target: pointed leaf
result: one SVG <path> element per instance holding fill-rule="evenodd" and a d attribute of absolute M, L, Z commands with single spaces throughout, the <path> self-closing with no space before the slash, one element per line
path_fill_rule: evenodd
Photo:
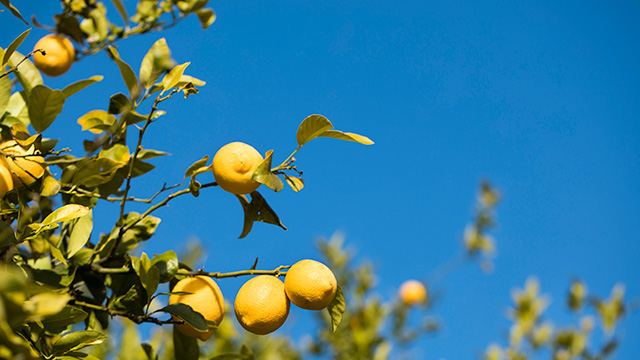
<path fill-rule="evenodd" d="M 210 156 L 206 155 L 203 158 L 197 161 L 190 166 L 186 171 L 183 179 L 187 179 L 186 178 L 191 176 L 199 169 L 204 167 L 207 162 Z"/>
<path fill-rule="evenodd" d="M 114 60 L 120 69 L 121 75 L 129 91 L 131 99 L 137 99 L 139 93 L 138 84 L 138 80 L 135 74 L 130 66 L 125 62 L 121 59 L 118 53 L 114 47 L 110 46 L 109 45 L 108 49 Z"/>
<path fill-rule="evenodd" d="M 174 87 L 178 84 L 186 68 L 191 62 L 188 62 L 183 64 L 175 66 L 168 74 L 166 74 L 162 81 L 164 89 L 161 93 Z"/>
<path fill-rule="evenodd" d="M 82 310 L 69 305 L 67 305 L 59 312 L 41 319 L 43 324 L 47 329 L 54 329 L 68 326 L 69 325 L 80 323 L 86 319 L 89 314 Z"/>
<path fill-rule="evenodd" d="M 111 96 L 109 102 L 108 113 L 113 114 L 119 114 L 132 109 L 133 107 L 131 103 L 127 97 L 122 93 L 118 93 Z"/>
<path fill-rule="evenodd" d="M 207 323 L 204 317 L 199 313 L 195 311 L 188 305 L 180 303 L 176 303 L 167 306 L 157 311 L 165 312 L 175 316 L 183 320 L 190 325 L 195 329 L 203 332 L 208 330 Z"/>
<path fill-rule="evenodd" d="M 154 43 L 145 56 L 142 61 L 139 73 L 141 85 L 146 88 L 148 88 L 157 81 L 162 73 L 169 70 L 175 65 L 171 58 L 170 51 L 165 38 L 161 38 Z"/>
<path fill-rule="evenodd" d="M 196 15 L 197 15 L 203 29 L 207 29 L 210 25 L 214 23 L 216 19 L 216 15 L 214 11 L 209 8 L 205 8 L 207 9 L 202 9 L 196 10 Z"/>
<path fill-rule="evenodd" d="M 116 118 L 114 115 L 107 112 L 103 110 L 92 110 L 87 113 L 78 119 L 77 123 L 82 126 L 82 131 L 88 130 L 95 134 L 99 134 L 105 131 L 109 131 L 113 127 L 116 122 Z"/>
<path fill-rule="evenodd" d="M 297 140 L 299 146 L 301 146 L 317 137 L 324 132 L 333 128 L 333 126 L 329 120 L 325 117 L 321 115 L 311 115 L 305 118 L 298 128 L 296 136 Z"/>
<path fill-rule="evenodd" d="M 253 180 L 260 183 L 265 185 L 276 192 L 283 190 L 284 185 L 281 179 L 276 175 L 271 172 L 273 150 L 268 150 L 265 155 L 265 158 L 259 166 L 255 169 L 252 179 Z"/>
<path fill-rule="evenodd" d="M 150 264 L 155 267 L 159 270 L 159 276 L 160 282 L 164 283 L 169 281 L 176 274 L 179 267 L 179 263 L 178 258 L 176 254 L 172 249 L 160 255 L 154 256 Z"/>
<path fill-rule="evenodd" d="M 333 300 L 328 305 L 327 309 L 331 318 L 332 328 L 333 332 L 337 332 L 336 331 L 342 319 L 345 309 L 345 300 L 343 292 L 340 286 L 338 286 L 336 293 Z"/>
<path fill-rule="evenodd" d="M 91 210 L 84 206 L 76 204 L 70 204 L 62 207 L 54 211 L 47 216 L 40 225 L 40 229 L 52 224 L 66 221 L 81 217 L 87 214 Z"/>
<path fill-rule="evenodd" d="M 144 160 L 151 159 L 157 157 L 171 155 L 170 153 L 165 152 L 157 150 L 148 149 L 144 149 L 139 151 L 137 158 L 137 160 Z"/>
<path fill-rule="evenodd" d="M 0 0 L 0 4 L 1 2 L 6 8 L 10 10 L 13 15 L 21 20 L 27 25 L 28 25 L 28 21 L 27 23 L 22 17 L 19 11 L 11 4 L 10 4 L 9 0 Z"/>
<path fill-rule="evenodd" d="M 328 130 L 317 136 L 321 137 L 326 137 L 355 142 L 362 143 L 360 144 L 371 145 L 375 143 L 368 138 L 364 136 L 352 133 L 344 132 L 336 130 Z"/>
<path fill-rule="evenodd" d="M 100 332 L 92 330 L 86 330 L 82 331 L 77 331 L 66 334 L 57 340 L 52 346 L 51 351 L 53 355 L 59 355 L 88 346 L 102 343 L 107 337 L 106 335 Z"/>
<path fill-rule="evenodd" d="M 15 120 L 26 126 L 30 124 L 30 121 L 28 113 L 28 108 L 25 101 L 27 94 L 25 91 L 21 91 L 12 94 L 9 100 L 9 103 L 5 111 L 12 115 Z M 8 117 L 4 121 L 5 124 L 9 124 Z"/>
<path fill-rule="evenodd" d="M 113 3 L 117 10 L 121 16 L 125 24 L 125 27 L 129 27 L 129 21 L 126 9 L 122 1 L 123 0 L 112 0 Z"/>
<path fill-rule="evenodd" d="M 284 176 L 287 183 L 295 192 L 299 192 L 304 186 L 304 182 L 302 178 L 292 176 L 285 174 Z"/>
<path fill-rule="evenodd" d="M 31 120 L 31 124 L 36 131 L 40 133 L 47 129 L 61 112 L 65 101 L 65 97 L 62 91 L 58 90 L 53 90 L 44 85 L 36 85 L 30 92 L 28 106 L 29 116 Z"/>
<path fill-rule="evenodd" d="M 93 227 L 93 220 L 92 211 L 90 210 L 87 214 L 77 219 L 73 225 L 69 239 L 68 248 L 68 253 L 67 257 L 69 258 L 76 254 L 88 241 L 90 237 Z"/>
<path fill-rule="evenodd" d="M 7 48 L 2 58 L 2 65 L 4 68 L 4 65 L 8 62 L 11 57 L 11 56 L 23 41 L 32 29 L 28 29 L 25 31 L 16 38 Z"/>
<path fill-rule="evenodd" d="M 5 76 L 0 79 L 0 117 L 4 114 L 9 104 L 11 96 L 11 81 L 9 76 Z"/>
<path fill-rule="evenodd" d="M 65 87 L 62 91 L 65 98 L 67 98 L 71 96 L 89 86 L 97 82 L 102 81 L 104 77 L 100 75 L 96 75 L 86 79 L 80 80 Z"/>
<path fill-rule="evenodd" d="M 244 221 L 243 230 L 239 238 L 244 238 L 252 230 L 253 222 L 258 221 L 276 225 L 280 227 L 286 231 L 287 229 L 282 223 L 276 213 L 267 203 L 265 199 L 256 191 L 251 193 L 251 202 L 248 201 L 245 195 L 236 195 L 243 208 L 244 214 Z"/>
<path fill-rule="evenodd" d="M 54 178 L 53 176 L 48 175 L 43 178 L 42 185 L 41 194 L 42 196 L 51 197 L 57 195 L 61 189 L 61 185 L 59 181 Z"/>

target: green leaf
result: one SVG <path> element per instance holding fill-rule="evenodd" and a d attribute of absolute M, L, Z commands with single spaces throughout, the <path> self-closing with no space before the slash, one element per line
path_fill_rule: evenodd
<path fill-rule="evenodd" d="M 113 3 L 119 13 L 124 21 L 125 27 L 129 27 L 129 21 L 126 9 L 122 1 L 123 0 L 112 0 Z"/>
<path fill-rule="evenodd" d="M 183 334 L 174 326 L 173 329 L 174 359 L 189 360 L 198 360 L 200 356 L 200 351 L 198 343 L 198 340 L 194 337 L 187 336 Z"/>
<path fill-rule="evenodd" d="M 188 305 L 180 303 L 175 303 L 158 310 L 159 311 L 168 313 L 177 317 L 183 320 L 188 324 L 192 326 L 196 330 L 204 332 L 208 330 L 207 323 L 204 317 L 199 313 L 195 311 Z"/>
<path fill-rule="evenodd" d="M 77 331 L 69 333 L 61 337 L 54 343 L 51 349 L 51 353 L 54 355 L 59 355 L 88 346 L 102 343 L 107 337 L 106 335 L 100 332 L 92 330 L 85 330 L 83 331 Z"/>
<path fill-rule="evenodd" d="M 118 93 L 110 96 L 109 102 L 108 113 L 113 114 L 120 114 L 124 112 L 132 109 L 133 107 L 131 103 L 127 97 L 122 93 Z"/>
<path fill-rule="evenodd" d="M 146 355 L 148 360 L 158 360 L 158 356 L 153 348 L 153 346 L 147 343 L 142 343 L 141 345 Z"/>
<path fill-rule="evenodd" d="M 31 30 L 32 29 L 28 29 L 25 31 L 16 38 L 7 48 L 4 53 L 2 60 L 2 68 L 8 62 L 12 55 L 24 40 Z"/>
<path fill-rule="evenodd" d="M 367 137 L 360 135 L 352 133 L 344 132 L 336 130 L 328 130 L 317 136 L 321 137 L 326 137 L 355 142 L 367 145 L 371 145 L 375 143 Z"/>
<path fill-rule="evenodd" d="M 154 43 L 145 56 L 142 61 L 139 73 L 141 85 L 146 88 L 148 88 L 157 81 L 162 73 L 169 70 L 175 65 L 171 58 L 170 51 L 165 38 L 161 38 Z"/>
<path fill-rule="evenodd" d="M 18 70 L 15 73 L 16 77 L 26 93 L 28 94 L 35 86 L 43 84 L 43 80 L 41 74 L 32 62 L 28 59 L 22 61 L 26 57 L 17 51 L 15 51 L 11 57 L 9 62 L 9 66 L 14 67 L 19 63 L 20 63 Z"/>
<path fill-rule="evenodd" d="M 70 14 L 55 14 L 54 18 L 56 25 L 56 33 L 64 34 L 68 36 L 76 42 L 80 44 L 84 44 L 85 34 L 81 28 L 77 18 Z"/>
<path fill-rule="evenodd" d="M 269 206 L 264 198 L 256 191 L 251 193 L 251 202 L 248 201 L 245 195 L 236 195 L 242 206 L 244 213 L 244 223 L 243 230 L 239 238 L 244 238 L 252 230 L 253 222 L 258 221 L 276 225 L 280 227 L 286 231 L 287 229 L 282 223 L 273 209 Z"/>
<path fill-rule="evenodd" d="M 333 126 L 329 120 L 325 117 L 321 115 L 311 115 L 306 118 L 303 121 L 299 126 L 296 136 L 299 147 L 310 141 L 316 138 L 324 132 L 333 128 Z"/>
<path fill-rule="evenodd" d="M 64 293 L 44 292 L 32 296 L 24 302 L 23 309 L 30 314 L 30 318 L 34 320 L 38 320 L 43 316 L 54 315 L 61 311 L 71 299 L 71 295 Z"/>
<path fill-rule="evenodd" d="M 5 76 L 0 79 L 0 117 L 4 114 L 9 104 L 11 96 L 11 81 L 9 76 Z"/>
<path fill-rule="evenodd" d="M 126 125 L 132 125 L 147 120 L 147 116 L 143 115 L 140 114 L 134 111 L 127 111 L 123 116 L 125 120 Z"/>
<path fill-rule="evenodd" d="M 162 81 L 163 86 L 163 90 L 161 94 L 170 89 L 176 86 L 179 82 L 186 68 L 191 62 L 188 62 L 183 64 L 175 66 L 169 73 L 165 75 Z"/>
<path fill-rule="evenodd" d="M 57 195 L 61 189 L 61 183 L 52 176 L 47 175 L 43 179 L 42 184 L 41 195 L 47 197 L 51 197 Z"/>
<path fill-rule="evenodd" d="M 152 299 L 153 295 L 157 289 L 159 282 L 159 272 L 158 268 L 152 266 L 148 257 L 146 253 L 143 253 L 140 259 L 135 257 L 131 257 L 131 264 L 134 269 L 147 293 L 147 303 Z"/>
<path fill-rule="evenodd" d="M 216 18 L 216 14 L 215 13 L 212 9 L 208 8 L 204 9 L 200 9 L 195 11 L 196 14 L 199 20 L 203 29 L 206 29 L 215 22 Z"/>
<path fill-rule="evenodd" d="M 204 81 L 188 75 L 182 75 L 179 81 L 175 86 L 181 88 L 186 86 L 190 83 L 194 85 L 195 86 L 203 86 L 207 83 Z M 157 83 L 152 86 L 150 90 L 150 94 L 152 94 L 163 89 L 163 85 Z"/>
<path fill-rule="evenodd" d="M 88 314 L 84 311 L 78 308 L 72 307 L 74 306 L 67 305 L 59 312 L 49 316 L 44 317 L 42 320 L 43 325 L 48 329 L 54 329 L 70 325 L 79 323 L 83 321 L 87 318 Z"/>
<path fill-rule="evenodd" d="M 179 268 L 179 263 L 178 258 L 176 254 L 172 249 L 160 255 L 154 256 L 151 261 L 151 265 L 157 268 L 159 272 L 159 279 L 161 283 L 165 283 L 171 280 L 177 272 Z"/>
<path fill-rule="evenodd" d="M 0 0 L 0 4 L 1 2 L 6 8 L 10 10 L 13 15 L 21 20 L 27 25 L 28 25 L 28 21 L 27 23 L 22 17 L 20 13 L 14 6 L 10 4 L 9 0 Z"/>
<path fill-rule="evenodd" d="M 115 144 L 108 147 L 103 147 L 99 154 L 98 158 L 101 159 L 106 158 L 104 159 L 109 159 L 122 164 L 124 167 L 129 161 L 130 157 L 129 150 L 127 146 L 123 144 Z"/>
<path fill-rule="evenodd" d="M 248 360 L 253 359 L 253 357 L 249 355 L 245 354 L 235 353 L 223 353 L 225 354 L 221 354 L 211 357 L 210 360 Z"/>
<path fill-rule="evenodd" d="M 155 158 L 157 157 L 171 155 L 169 153 L 157 150 L 147 149 L 143 149 L 138 152 L 137 160 L 145 160 Z"/>
<path fill-rule="evenodd" d="M 110 131 L 116 123 L 116 117 L 112 114 L 108 113 L 103 110 L 92 110 L 87 113 L 78 119 L 77 123 L 82 126 L 82 131 L 88 130 L 95 134 L 99 134 L 105 131 Z"/>
<path fill-rule="evenodd" d="M 62 110 L 65 102 L 65 97 L 62 91 L 58 90 L 53 90 L 44 85 L 36 85 L 31 91 L 29 97 L 28 108 L 31 124 L 36 131 L 41 133 L 51 125 Z"/>
<path fill-rule="evenodd" d="M 190 166 L 186 171 L 183 180 L 191 176 L 197 171 L 202 168 L 204 168 L 210 156 L 206 155 L 203 158 L 197 161 Z"/>
<path fill-rule="evenodd" d="M 80 185 L 88 187 L 92 187 L 107 183 L 113 178 L 119 169 L 126 165 L 121 162 L 116 161 L 106 158 L 100 158 L 98 159 L 88 159 L 80 164 L 78 165 L 78 169 L 73 176 L 72 180 L 72 184 L 76 185 Z"/>
<path fill-rule="evenodd" d="M 65 87 L 62 91 L 65 98 L 67 98 L 95 83 L 102 81 L 104 77 L 100 75 L 96 75 L 86 79 L 80 80 Z"/>
<path fill-rule="evenodd" d="M 67 251 L 68 249 L 68 253 L 67 257 L 69 258 L 76 254 L 88 241 L 90 237 L 91 233 L 93 229 L 93 220 L 92 211 L 90 210 L 87 214 L 77 219 L 73 225 L 71 231 Z"/>
<path fill-rule="evenodd" d="M 28 108 L 25 101 L 26 92 L 22 91 L 11 94 L 9 101 L 9 103 L 6 109 L 6 111 L 14 117 L 14 119 L 26 126 L 30 124 L 30 121 L 28 113 Z M 8 125 L 9 124 L 8 119 L 4 119 L 4 123 Z"/>
<path fill-rule="evenodd" d="M 338 285 L 336 293 L 333 300 L 329 304 L 327 308 L 331 319 L 332 329 L 334 333 L 335 333 L 342 319 L 345 309 L 345 300 L 343 292 L 340 286 Z"/>
<path fill-rule="evenodd" d="M 121 75 L 129 91 L 130 95 L 130 99 L 137 99 L 138 95 L 139 95 L 138 80 L 135 74 L 130 66 L 125 62 L 121 60 L 119 55 L 115 48 L 109 45 L 108 50 L 109 52 L 120 69 Z"/>
<path fill-rule="evenodd" d="M 54 211 L 47 216 L 40 225 L 40 229 L 41 229 L 55 223 L 58 223 L 78 218 L 84 216 L 91 210 L 84 206 L 76 204 L 68 204 Z"/>
<path fill-rule="evenodd" d="M 304 186 L 304 182 L 302 178 L 292 176 L 285 174 L 284 175 L 285 179 L 287 183 L 295 192 L 299 192 Z"/>
<path fill-rule="evenodd" d="M 9 245 L 17 243 L 14 232 L 10 225 L 3 221 L 0 221 L 0 249 L 1 249 L 8 246 Z"/>
<path fill-rule="evenodd" d="M 256 169 L 252 177 L 252 180 L 260 183 L 265 185 L 276 192 L 283 190 L 284 185 L 281 179 L 276 175 L 271 172 L 273 150 L 268 150 L 265 155 L 265 159 L 261 163 Z"/>

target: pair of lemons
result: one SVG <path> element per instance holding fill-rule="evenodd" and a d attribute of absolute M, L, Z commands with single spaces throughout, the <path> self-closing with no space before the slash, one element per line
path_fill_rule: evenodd
<path fill-rule="evenodd" d="M 312 260 L 301 260 L 292 266 L 287 272 L 284 283 L 275 276 L 267 275 L 260 275 L 249 280 L 240 289 L 236 297 L 234 307 L 236 318 L 244 329 L 254 334 L 263 335 L 271 333 L 281 327 L 288 316 L 291 302 L 302 309 L 311 310 L 320 310 L 326 308 L 333 299 L 337 290 L 337 284 L 336 279 L 332 271 L 322 263 Z M 181 303 L 189 305 L 196 311 L 202 314 L 206 320 L 212 321 L 218 326 L 222 320 L 224 313 L 224 300 L 219 287 L 209 276 L 198 276 L 180 280 L 171 292 L 190 292 L 185 295 L 171 294 L 169 304 Z M 212 335 L 214 329 L 204 332 L 200 332 L 187 324 L 181 324 L 176 327 L 186 335 L 196 337 L 204 341 L 208 340 Z"/>
<path fill-rule="evenodd" d="M 42 156 L 35 155 L 31 156 L 35 151 L 35 147 L 33 146 L 26 150 L 14 141 L 4 141 L 0 146 L 0 150 L 9 155 L 17 155 L 18 157 L 12 158 L 9 156 L 0 156 L 0 200 L 8 192 L 17 187 L 31 184 L 41 177 L 45 173 L 46 165 Z"/>

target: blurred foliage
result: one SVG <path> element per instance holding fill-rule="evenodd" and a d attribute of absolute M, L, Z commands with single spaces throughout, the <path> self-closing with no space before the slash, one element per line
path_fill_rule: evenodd
<path fill-rule="evenodd" d="M 410 357 L 408 350 L 421 337 L 436 334 L 441 324 L 431 314 L 434 296 L 421 304 L 410 306 L 396 298 L 384 299 L 375 293 L 375 269 L 369 262 L 354 264 L 354 254 L 344 248 L 344 239 L 340 234 L 317 243 L 324 262 L 335 272 L 340 289 L 326 311 L 315 312 L 315 333 L 299 345 L 289 336 L 273 335 L 261 337 L 242 331 L 234 322 L 230 310 L 210 341 L 202 343 L 175 330 L 172 324 L 186 324 L 205 330 L 208 324 L 202 315 L 186 305 L 163 306 L 163 301 L 178 280 L 188 276 L 204 275 L 216 278 L 262 275 L 286 276 L 287 265 L 270 270 L 249 269 L 227 273 L 192 268 L 201 251 L 196 245 L 180 255 L 170 248 L 160 255 L 134 255 L 140 244 L 153 238 L 162 220 L 151 214 L 182 195 L 200 196 L 202 190 L 217 187 L 216 182 L 201 183 L 197 177 L 212 171 L 206 154 L 186 169 L 181 182 L 159 189 L 146 199 L 130 193 L 132 181 L 142 181 L 154 168 L 152 162 L 168 153 L 143 147 L 146 129 L 170 115 L 159 108 L 176 94 L 197 95 L 206 82 L 186 74 L 190 62 L 176 63 L 165 39 L 160 37 L 146 53 L 137 71 L 121 57 L 114 44 L 131 36 L 167 29 L 194 14 L 206 30 L 215 20 L 215 13 L 207 7 L 208 0 L 139 0 L 134 4 L 116 0 L 106 3 L 96 0 L 61 0 L 61 13 L 53 15 L 54 25 L 43 24 L 33 17 L 32 24 L 66 36 L 75 42 L 77 61 L 105 50 L 122 78 L 122 90 L 109 97 L 107 109 L 74 109 L 78 125 L 91 137 L 84 141 L 83 155 L 75 155 L 63 145 L 65 139 L 47 139 L 43 134 L 55 123 L 65 104 L 66 99 L 102 80 L 101 74 L 69 84 L 61 89 L 51 89 L 30 59 L 38 49 L 22 54 L 18 50 L 30 32 L 29 28 L 0 50 L 0 130 L 3 141 L 15 141 L 26 153 L 17 155 L 0 146 L 0 168 L 4 169 L 0 198 L 0 359 L 267 359 L 299 359 L 316 356 L 333 359 L 393 359 Z M 589 346 L 593 323 L 588 316 L 579 327 L 555 329 L 551 323 L 541 321 L 549 300 L 539 294 L 538 282 L 530 280 L 522 291 L 514 292 L 514 306 L 510 314 L 513 324 L 508 347 L 490 346 L 487 358 L 526 358 L 528 352 L 546 348 L 555 359 L 603 359 L 611 355 L 617 346 L 615 330 L 626 309 L 623 286 L 617 286 L 608 300 L 588 296 L 586 285 L 574 281 L 567 304 L 576 313 L 591 305 L 606 333 L 602 346 L 593 351 Z M 304 119 L 296 131 L 297 148 L 279 165 L 273 167 L 274 150 L 269 150 L 251 178 L 278 193 L 286 182 L 296 193 L 305 187 L 295 154 L 307 143 L 321 136 L 368 145 L 374 142 L 362 135 L 336 130 L 328 118 L 315 114 Z M 496 244 L 489 232 L 496 226 L 495 211 L 501 195 L 487 183 L 482 183 L 473 222 L 464 230 L 462 262 L 447 262 L 423 282 L 427 289 L 462 264 L 478 259 L 484 271 L 490 270 Z M 244 211 L 244 225 L 240 237 L 248 236 L 255 221 L 286 227 L 258 191 L 237 197 Z M 107 202 L 119 204 L 111 229 L 94 229 L 94 208 Z M 43 177 L 30 174 L 20 162 L 43 156 L 46 164 Z M 154 327 L 150 339 L 144 339 L 138 325 L 147 323 Z M 20 20 L 23 16 L 8 0 L 1 4 Z M 146 207 L 141 213 L 126 210 L 133 201 Z M 120 19 L 113 22 L 106 9 L 114 9 Z M 55 178 L 50 170 L 58 166 L 62 175 Z"/>

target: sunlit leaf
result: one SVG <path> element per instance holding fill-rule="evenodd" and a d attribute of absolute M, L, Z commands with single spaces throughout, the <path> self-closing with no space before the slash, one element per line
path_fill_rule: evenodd
<path fill-rule="evenodd" d="M 58 312 L 51 315 L 45 317 L 41 320 L 45 328 L 53 329 L 79 323 L 85 320 L 88 315 L 89 314 L 82 310 L 69 305 L 67 305 Z"/>
<path fill-rule="evenodd" d="M 340 286 L 338 285 L 336 293 L 333 300 L 329 304 L 327 308 L 331 319 L 332 329 L 335 333 L 342 319 L 345 309 L 345 300 L 344 295 Z"/>
<path fill-rule="evenodd" d="M 82 131 L 88 130 L 93 133 L 98 134 L 102 133 L 104 131 L 110 131 L 116 122 L 116 118 L 114 115 L 107 112 L 103 110 L 93 110 L 80 117 L 77 121 L 78 124 L 82 126 Z"/>
<path fill-rule="evenodd" d="M 36 131 L 40 133 L 47 129 L 51 125 L 62 110 L 65 102 L 65 97 L 62 91 L 58 90 L 53 90 L 44 85 L 36 85 L 31 91 L 29 97 L 29 106 L 28 108 L 31 124 Z"/>
<path fill-rule="evenodd" d="M 106 335 L 100 332 L 92 330 L 85 330 L 81 331 L 75 331 L 67 334 L 58 339 L 53 345 L 50 352 L 54 355 L 59 355 L 88 346 L 102 343 L 107 337 Z"/>
<path fill-rule="evenodd" d="M 0 117 L 4 114 L 9 104 L 11 96 L 11 81 L 8 75 L 4 77 L 0 78 Z"/>
<path fill-rule="evenodd" d="M 23 309 L 34 319 L 39 319 L 43 316 L 53 315 L 61 311 L 67 304 L 71 297 L 70 295 L 65 293 L 45 292 L 31 296 L 23 305 Z"/>
<path fill-rule="evenodd" d="M 136 99 L 139 94 L 138 84 L 138 80 L 135 74 L 132 69 L 127 63 L 122 60 L 117 52 L 114 47 L 110 46 L 108 48 L 109 52 L 120 69 L 121 75 L 129 91 L 131 99 Z"/>
<path fill-rule="evenodd" d="M 176 273 L 179 268 L 179 263 L 178 258 L 176 254 L 172 249 L 160 255 L 154 256 L 151 261 L 151 265 L 159 269 L 159 278 L 161 283 L 168 282 Z"/>
<path fill-rule="evenodd" d="M 168 153 L 163 151 L 148 149 L 143 149 L 138 152 L 137 160 L 145 160 L 163 156 L 172 155 Z"/>
<path fill-rule="evenodd" d="M 191 176 L 198 170 L 204 167 L 207 162 L 210 156 L 206 155 L 203 158 L 193 163 L 186 171 L 184 177 L 184 179 Z"/>
<path fill-rule="evenodd" d="M 310 141 L 316 138 L 324 132 L 333 128 L 333 126 L 329 120 L 325 117 L 321 115 L 311 115 L 306 118 L 303 121 L 299 126 L 296 136 L 298 145 L 301 146 Z"/>
<path fill-rule="evenodd" d="M 304 182 L 302 178 L 292 176 L 285 174 L 284 176 L 287 183 L 295 192 L 299 192 L 304 186 Z"/>
<path fill-rule="evenodd" d="M 123 0 L 112 0 L 112 1 L 118 12 L 121 16 L 124 22 L 126 27 L 130 26 L 129 25 L 129 21 L 126 9 L 122 1 Z"/>
<path fill-rule="evenodd" d="M 19 11 L 11 4 L 10 4 L 9 0 L 0 0 L 0 4 L 1 2 L 6 8 L 10 10 L 13 15 L 21 20 L 27 25 L 29 24 L 22 18 L 22 17 Z"/>
<path fill-rule="evenodd" d="M 145 56 L 142 61 L 139 73 L 141 85 L 146 88 L 148 88 L 157 81 L 162 73 L 169 70 L 175 65 L 171 58 L 170 51 L 165 38 L 161 38 L 154 43 Z"/>
<path fill-rule="evenodd" d="M 67 98 L 95 83 L 102 81 L 104 77 L 100 75 L 96 75 L 86 79 L 84 79 L 73 83 L 65 87 L 62 91 L 65 98 Z"/>
<path fill-rule="evenodd" d="M 28 108 L 26 104 L 24 96 L 26 96 L 26 92 L 23 91 L 12 94 L 9 100 L 9 103 L 6 109 L 7 112 L 12 115 L 14 119 L 26 126 L 30 124 L 30 121 L 28 112 Z M 4 123 L 9 125 L 9 119 L 5 118 Z"/>
<path fill-rule="evenodd" d="M 32 29 L 28 29 L 25 31 L 16 38 L 6 49 L 2 58 L 2 65 L 4 68 L 4 65 L 8 62 L 12 55 L 24 40 L 31 30 Z"/>
<path fill-rule="evenodd" d="M 186 68 L 190 63 L 188 62 L 183 64 L 175 66 L 169 73 L 164 76 L 162 83 L 164 88 L 161 94 L 166 91 L 176 86 L 179 82 Z"/>
<path fill-rule="evenodd" d="M 77 251 L 84 247 L 84 246 L 88 241 L 90 237 L 93 227 L 93 220 L 92 211 L 89 211 L 87 214 L 77 219 L 73 225 L 71 229 L 68 246 L 68 257 L 71 257 L 77 253 Z"/>
<path fill-rule="evenodd" d="M 40 225 L 41 229 L 51 224 L 56 223 L 62 222 L 70 220 L 81 217 L 87 214 L 91 210 L 84 206 L 76 204 L 68 204 L 54 211 L 46 217 Z"/>
<path fill-rule="evenodd" d="M 264 159 L 260 165 L 256 169 L 251 179 L 265 185 L 276 192 L 283 190 L 284 185 L 281 179 L 276 175 L 271 172 L 273 150 L 269 150 L 266 154 Z"/>
<path fill-rule="evenodd" d="M 362 143 L 360 144 L 371 145 L 375 143 L 368 138 L 364 136 L 352 133 L 344 132 L 336 130 L 326 130 L 317 137 L 326 137 L 355 142 Z"/>
<path fill-rule="evenodd" d="M 15 72 L 16 77 L 26 93 L 28 94 L 35 86 L 43 84 L 43 80 L 41 74 L 32 62 L 28 59 L 24 60 L 26 57 L 17 51 L 15 51 L 12 55 L 9 61 L 9 66 L 14 67 L 19 63 L 18 71 Z"/>
<path fill-rule="evenodd" d="M 61 185 L 59 181 L 54 178 L 53 176 L 48 175 L 43 178 L 42 184 L 41 195 L 44 196 L 49 197 L 57 195 L 61 189 Z"/>

